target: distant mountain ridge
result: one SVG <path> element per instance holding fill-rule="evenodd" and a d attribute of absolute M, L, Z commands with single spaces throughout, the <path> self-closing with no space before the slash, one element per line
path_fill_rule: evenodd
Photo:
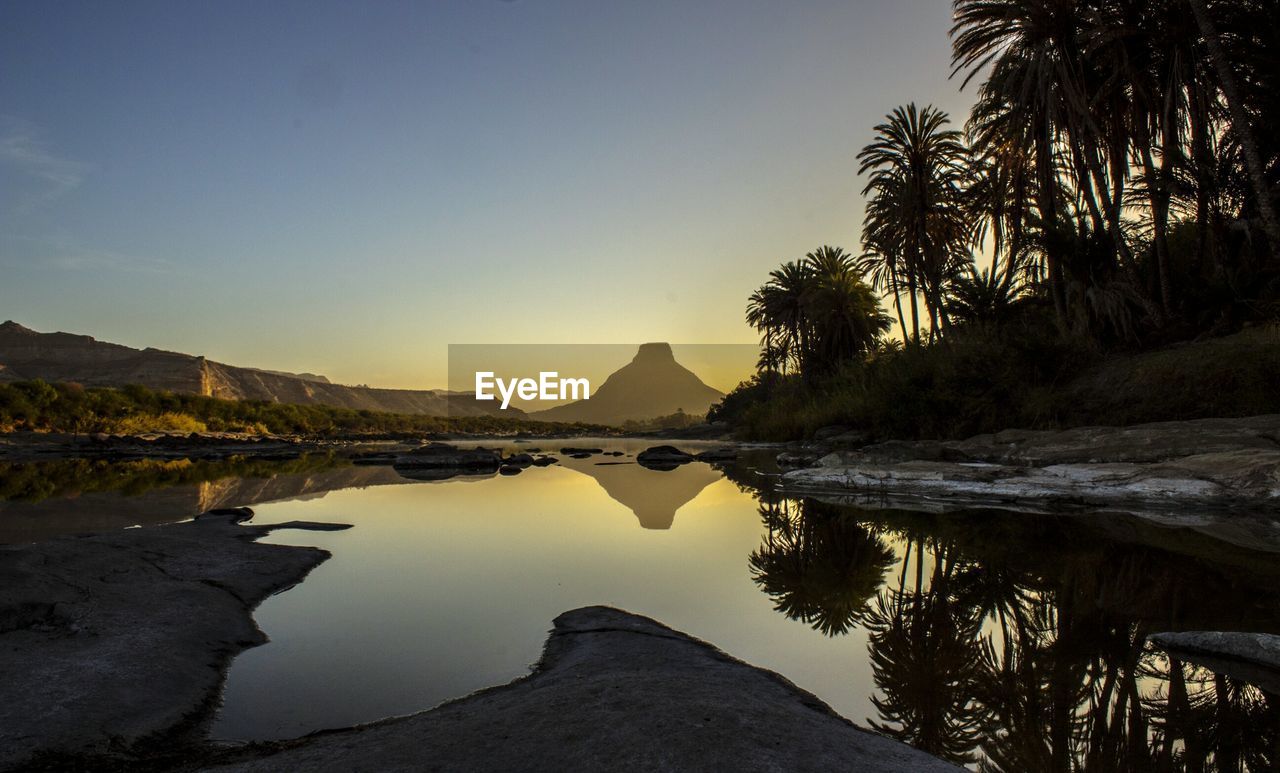
<path fill-rule="evenodd" d="M 387 389 L 333 384 L 326 377 L 313 374 L 297 374 L 228 365 L 197 356 L 151 348 L 139 349 L 97 340 L 90 336 L 67 333 L 39 333 L 9 320 L 0 325 L 0 382 L 41 379 L 52 382 L 76 382 L 88 386 L 118 387 L 136 383 L 149 388 L 239 400 L 254 400 L 307 405 L 312 404 L 395 413 L 460 416 L 497 414 L 496 405 L 476 401 L 468 394 L 449 394 L 441 390 Z M 523 412 L 513 408 L 500 414 L 512 418 L 523 418 Z"/>
<path fill-rule="evenodd" d="M 546 421 L 586 422 L 618 426 L 629 420 L 641 421 L 669 415 L 682 411 L 691 415 L 705 414 L 710 406 L 724 397 L 723 393 L 707 385 L 694 373 L 677 362 L 668 343 L 647 343 L 641 345 L 632 361 L 613 373 L 599 387 L 594 387 L 589 399 L 529 413 L 529 418 Z"/>

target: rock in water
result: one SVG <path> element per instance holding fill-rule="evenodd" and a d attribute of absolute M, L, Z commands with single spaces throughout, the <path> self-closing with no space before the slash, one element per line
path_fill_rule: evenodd
<path fill-rule="evenodd" d="M 502 460 L 496 452 L 485 449 L 460 449 L 450 445 L 441 443 L 432 443 L 413 450 L 398 457 L 392 465 L 398 469 L 465 469 L 495 471 L 501 466 Z"/>
<path fill-rule="evenodd" d="M 636 460 L 642 465 L 649 467 L 657 467 L 670 468 L 674 466 L 694 461 L 694 456 L 669 445 L 650 447 L 637 455 Z"/>
<path fill-rule="evenodd" d="M 740 662 L 708 644 L 643 617 L 607 607 L 586 607 L 559 615 L 534 673 L 507 685 L 483 691 L 419 714 L 232 753 L 220 771 L 343 770 L 414 771 L 423 769 L 552 771 L 575 770 L 650 771 L 722 770 L 863 771 L 867 773 L 957 771 L 956 767 L 894 740 L 858 728 L 779 675 Z"/>

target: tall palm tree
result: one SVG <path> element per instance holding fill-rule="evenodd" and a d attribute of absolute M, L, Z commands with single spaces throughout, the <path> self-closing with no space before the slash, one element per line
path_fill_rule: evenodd
<path fill-rule="evenodd" d="M 970 259 L 968 249 L 973 234 L 961 198 L 968 154 L 961 132 L 949 128 L 949 115 L 929 105 L 919 110 L 914 103 L 896 109 L 875 129 L 877 137 L 858 154 L 860 174 L 870 174 L 863 193 L 869 197 L 864 233 L 869 244 L 893 244 L 901 246 L 909 293 L 921 292 L 930 316 L 931 335 L 936 335 L 949 324 L 943 301 L 947 281 Z"/>
<path fill-rule="evenodd" d="M 1023 137 L 1033 149 L 1037 200 L 1049 284 L 1059 328 L 1066 332 L 1068 315 L 1062 266 L 1067 248 L 1060 200 L 1063 193 L 1058 171 L 1058 144 L 1067 126 L 1067 87 L 1077 79 L 1067 52 L 1074 44 L 1079 15 L 1076 0 L 955 0 L 953 18 L 953 76 L 963 73 L 962 89 L 981 73 L 990 71 L 979 93 L 978 105 L 984 110 L 986 124 L 1002 124 L 1005 135 Z"/>

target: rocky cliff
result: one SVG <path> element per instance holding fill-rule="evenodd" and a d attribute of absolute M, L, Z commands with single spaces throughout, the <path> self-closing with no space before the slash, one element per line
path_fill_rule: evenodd
<path fill-rule="evenodd" d="M 142 350 L 100 341 L 86 335 L 36 332 L 10 321 L 0 324 L 0 382 L 39 379 L 52 382 L 74 381 L 87 386 L 117 387 L 135 383 L 154 389 L 191 393 L 227 399 L 261 400 L 280 403 L 313 404 L 399 413 L 461 416 L 494 413 L 496 406 L 475 401 L 469 396 L 430 390 L 385 389 L 332 384 L 325 377 L 312 374 L 294 374 L 234 366 L 191 355 L 148 348 Z M 504 415 L 519 417 L 519 411 L 506 411 Z"/>

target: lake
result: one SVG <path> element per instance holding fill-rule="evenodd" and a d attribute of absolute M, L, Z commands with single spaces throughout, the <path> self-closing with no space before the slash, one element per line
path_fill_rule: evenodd
<path fill-rule="evenodd" d="M 925 512 L 779 496 L 771 451 L 749 452 L 726 469 L 695 462 L 664 473 L 639 467 L 631 458 L 647 440 L 537 441 L 510 450 L 594 444 L 624 455 L 575 459 L 509 476 L 463 476 L 433 481 L 407 480 L 389 467 L 359 466 L 326 455 L 282 462 L 67 462 L 0 466 L 0 541 L 19 542 L 106 528 L 180 520 L 212 507 L 252 505 L 257 523 L 303 520 L 351 523 L 343 532 L 276 531 L 269 541 L 320 546 L 334 555 L 297 586 L 270 598 L 254 614 L 271 641 L 235 658 L 211 733 L 217 739 L 276 739 L 408 713 L 525 675 L 538 658 L 553 617 L 573 607 L 605 603 L 655 618 L 755 665 L 777 671 L 861 726 L 871 725 L 942 757 L 1009 771 L 1060 768 L 1072 761 L 1085 769 L 1266 769 L 1275 765 L 1280 733 L 1278 689 L 1171 659 L 1144 641 L 1154 631 L 1208 629 L 1280 632 L 1280 530 L 1272 520 L 1190 518 L 1164 523 L 1104 513 L 1037 515 L 992 511 Z"/>

